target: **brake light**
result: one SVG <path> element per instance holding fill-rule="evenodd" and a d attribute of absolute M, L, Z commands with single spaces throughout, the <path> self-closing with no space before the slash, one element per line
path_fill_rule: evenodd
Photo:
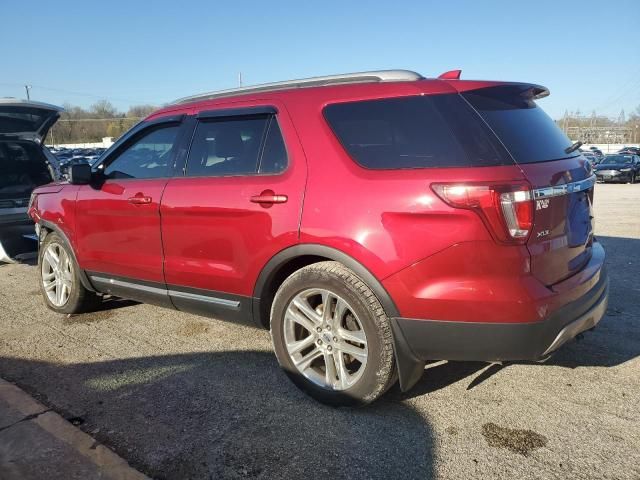
<path fill-rule="evenodd" d="M 432 184 L 433 191 L 444 201 L 452 207 L 472 210 L 478 213 L 496 240 L 502 243 L 513 244 L 525 244 L 532 230 L 534 207 L 530 184 L 522 182 L 513 184 Z"/>
<path fill-rule="evenodd" d="M 32 208 L 34 208 L 36 205 L 37 193 L 33 192 L 32 192 L 30 196 L 27 208 L 28 213 Z"/>

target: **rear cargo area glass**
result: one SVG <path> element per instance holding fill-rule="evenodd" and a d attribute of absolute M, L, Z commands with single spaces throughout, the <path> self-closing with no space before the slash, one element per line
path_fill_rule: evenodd
<path fill-rule="evenodd" d="M 531 87 L 527 85 L 509 85 L 484 88 L 463 93 L 463 97 L 471 104 L 487 123 L 506 147 L 518 164 L 541 162 L 579 156 L 580 152 L 576 151 L 568 154 L 564 150 L 573 144 L 566 135 L 560 130 L 552 119 L 540 108 L 536 104 L 532 97 Z"/>
<path fill-rule="evenodd" d="M 325 118 L 344 147 L 354 160 L 362 166 L 371 169 L 391 169 L 490 166 L 513 164 L 508 154 L 472 108 L 457 94 L 444 94 L 352 102 L 328 105 L 324 110 Z"/>

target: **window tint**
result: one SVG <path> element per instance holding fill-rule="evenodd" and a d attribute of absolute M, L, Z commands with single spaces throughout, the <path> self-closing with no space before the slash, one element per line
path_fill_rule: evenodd
<path fill-rule="evenodd" d="M 634 158 L 630 155 L 607 155 L 605 158 L 603 163 L 616 164 L 623 164 L 632 163 L 632 158 Z"/>
<path fill-rule="evenodd" d="M 269 174 L 279 173 L 285 170 L 287 166 L 287 154 L 285 144 L 278 124 L 275 118 L 272 118 L 267 135 L 260 163 L 259 172 Z"/>
<path fill-rule="evenodd" d="M 549 116 L 543 110 L 538 107 L 531 97 L 531 87 L 524 85 L 509 85 L 505 86 L 492 87 L 475 90 L 462 94 L 485 120 L 504 144 L 517 163 L 533 163 L 571 157 L 580 155 L 579 150 L 567 155 L 565 151 L 572 143 Z"/>
<path fill-rule="evenodd" d="M 260 148 L 269 118 L 265 116 L 249 118 L 244 117 L 219 119 L 199 122 L 195 132 L 187 163 L 186 176 L 217 176 L 251 174 L 257 172 Z"/>
<path fill-rule="evenodd" d="M 151 178 L 160 178 L 169 176 L 173 164 L 174 148 L 180 127 L 179 125 L 159 127 L 145 134 L 128 147 L 104 168 L 104 173 L 109 178 L 136 178 L 140 179 Z"/>
<path fill-rule="evenodd" d="M 42 109 L 29 106 L 8 106 L 4 105 L 0 114 L 0 131 L 4 133 L 29 132 L 35 132 L 49 119 L 58 113 L 47 109 Z"/>
<path fill-rule="evenodd" d="M 511 163 L 506 152 L 478 116 L 463 100 L 458 94 L 450 95 L 436 95 L 355 102 L 330 105 L 324 109 L 325 117 L 344 147 L 357 162 L 367 168 L 380 169 L 453 167 L 501 165 Z"/>
<path fill-rule="evenodd" d="M 187 163 L 186 176 L 214 176 L 247 175 L 259 173 L 277 173 L 285 169 L 287 161 L 286 152 L 280 131 L 276 119 L 269 116 L 252 116 L 254 117 L 219 118 L 208 120 L 200 121 L 195 132 Z"/>

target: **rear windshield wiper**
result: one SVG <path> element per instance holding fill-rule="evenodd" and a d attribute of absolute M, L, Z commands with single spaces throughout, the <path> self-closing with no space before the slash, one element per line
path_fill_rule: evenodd
<path fill-rule="evenodd" d="M 583 144 L 583 142 L 579 141 L 578 141 L 573 144 L 565 149 L 565 153 L 568 154 L 569 154 L 575 151 L 580 148 Z"/>

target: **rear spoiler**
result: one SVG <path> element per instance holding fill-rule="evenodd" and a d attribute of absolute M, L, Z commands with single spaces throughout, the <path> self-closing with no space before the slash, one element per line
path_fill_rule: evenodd
<path fill-rule="evenodd" d="M 511 87 L 522 97 L 528 100 L 536 100 L 544 98 L 550 95 L 549 89 L 543 86 L 536 84 L 516 82 L 487 81 L 465 80 L 459 80 L 451 81 L 445 77 L 446 78 L 442 78 L 460 93 L 495 87 Z"/>

